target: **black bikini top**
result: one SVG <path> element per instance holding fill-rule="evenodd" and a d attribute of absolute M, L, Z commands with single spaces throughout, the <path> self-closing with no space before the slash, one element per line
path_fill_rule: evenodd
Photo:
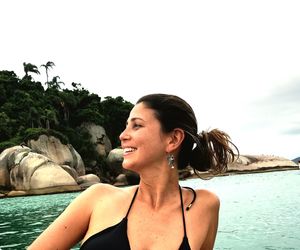
<path fill-rule="evenodd" d="M 83 250 L 94 250 L 98 249 L 109 250 L 130 250 L 130 246 L 129 241 L 127 235 L 127 218 L 136 196 L 138 191 L 138 187 L 135 192 L 132 200 L 126 215 L 120 222 L 97 233 L 93 235 L 85 241 L 82 245 L 80 249 Z M 186 232 L 186 227 L 185 220 L 183 203 L 181 187 L 179 186 L 183 222 L 184 230 L 184 235 L 183 240 L 178 250 L 190 250 L 190 248 Z M 193 191 L 194 197 L 192 201 L 186 210 L 189 210 L 192 204 L 196 198 L 196 194 L 193 189 L 186 187 Z"/>

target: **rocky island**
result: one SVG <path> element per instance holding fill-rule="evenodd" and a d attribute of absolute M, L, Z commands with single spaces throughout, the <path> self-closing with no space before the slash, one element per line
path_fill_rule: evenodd
<path fill-rule="evenodd" d="M 15 146 L 8 148 L 0 154 L 0 197 L 10 197 L 24 195 L 44 194 L 64 192 L 79 191 L 101 181 L 101 177 L 94 174 L 86 174 L 86 169 L 81 157 L 71 144 L 65 145 L 59 139 L 53 136 L 42 135 L 36 140 L 29 140 L 26 145 Z M 240 155 L 233 163 L 229 164 L 228 169 L 223 175 L 285 170 L 295 170 L 299 169 L 298 165 L 292 161 L 281 157 L 260 155 L 259 156 L 249 155 Z M 106 138 L 105 130 L 98 126 L 89 125 L 89 131 L 93 134 L 92 138 L 97 142 L 97 138 L 105 138 L 106 142 L 95 143 L 98 153 L 106 156 L 107 165 L 117 174 L 111 184 L 118 186 L 134 184 L 138 182 L 138 176 L 122 169 L 121 164 L 123 159 L 122 154 L 122 149 L 111 149 L 108 138 Z M 191 178 L 195 176 L 189 168 L 180 172 L 180 179 Z M 211 175 L 211 173 L 199 173 L 204 177 Z"/>

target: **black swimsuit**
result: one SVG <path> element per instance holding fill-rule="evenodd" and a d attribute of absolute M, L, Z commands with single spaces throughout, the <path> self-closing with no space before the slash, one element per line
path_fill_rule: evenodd
<path fill-rule="evenodd" d="M 137 188 L 134 195 L 126 215 L 118 224 L 114 225 L 103 230 L 93 235 L 85 241 L 82 245 L 80 249 L 83 250 L 94 250 L 98 249 L 109 250 L 130 250 L 130 246 L 129 241 L 127 235 L 127 218 L 131 208 L 136 196 L 138 190 Z M 179 186 L 180 193 L 181 203 L 184 231 L 184 235 L 183 240 L 178 250 L 190 250 L 188 239 L 186 233 L 186 229 L 184 213 L 182 196 L 182 192 Z"/>

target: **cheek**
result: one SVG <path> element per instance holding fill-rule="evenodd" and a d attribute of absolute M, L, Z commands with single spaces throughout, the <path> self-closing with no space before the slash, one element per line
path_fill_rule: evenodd
<path fill-rule="evenodd" d="M 144 159 L 146 159 L 150 162 L 151 161 L 156 161 L 160 159 L 165 158 L 166 154 L 166 150 L 162 141 L 160 140 L 153 140 L 143 146 L 143 151 L 142 156 L 143 154 Z"/>

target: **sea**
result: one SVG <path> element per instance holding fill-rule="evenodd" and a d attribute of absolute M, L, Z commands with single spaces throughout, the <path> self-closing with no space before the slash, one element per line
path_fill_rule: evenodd
<path fill-rule="evenodd" d="M 180 185 L 211 190 L 219 196 L 221 203 L 218 231 L 214 249 L 239 250 L 255 250 L 300 249 L 300 170 L 291 170 L 289 171 L 283 171 L 249 174 L 238 174 L 213 178 L 209 180 L 195 179 L 180 181 Z M 14 249 L 12 250 L 24 249 L 52 222 L 80 192 L 70 193 L 32 196 L 7 198 L 0 199 L 0 250 Z M 78 245 L 71 249 L 80 249 Z"/>

